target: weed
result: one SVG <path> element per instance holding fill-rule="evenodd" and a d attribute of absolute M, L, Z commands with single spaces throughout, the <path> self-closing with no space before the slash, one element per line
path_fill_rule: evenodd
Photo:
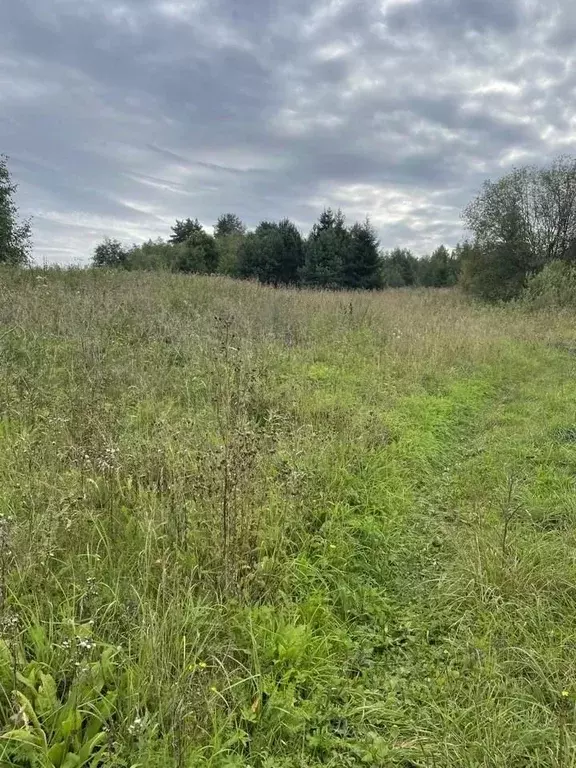
<path fill-rule="evenodd" d="M 456 291 L 392 290 L 377 294 L 344 294 L 272 289 L 226 279 L 129 272 L 2 270 L 0 282 L 0 761 L 22 768 L 135 768 L 287 768 L 375 766 L 446 768 L 576 766 L 576 734 L 574 710 L 576 588 L 573 419 L 576 394 L 573 319 L 569 313 L 468 305 Z"/>

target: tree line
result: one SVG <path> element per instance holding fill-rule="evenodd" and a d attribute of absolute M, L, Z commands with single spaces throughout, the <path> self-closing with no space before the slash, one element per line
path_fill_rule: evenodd
<path fill-rule="evenodd" d="M 576 269 L 576 157 L 561 156 L 545 167 L 528 166 L 514 170 L 495 181 L 487 180 L 479 193 L 465 208 L 461 216 L 470 237 L 452 250 L 440 245 L 431 255 L 418 258 L 405 247 L 382 252 L 375 229 L 368 220 L 348 225 L 341 210 L 325 209 L 306 237 L 291 220 L 263 221 L 251 232 L 234 213 L 221 214 L 210 235 L 197 219 L 176 220 L 168 240 L 159 239 L 128 247 L 108 237 L 95 248 L 92 261 L 93 266 L 216 274 L 253 279 L 273 285 L 297 285 L 337 289 L 377 289 L 385 287 L 423 286 L 446 287 L 457 285 L 470 294 L 489 300 L 513 300 L 529 289 L 533 291 L 550 272 L 559 287 L 566 269 Z M 12 181 L 5 156 L 0 155 L 0 263 L 26 265 L 31 259 L 31 222 L 19 220 L 14 198 L 16 186 Z"/>
<path fill-rule="evenodd" d="M 455 285 L 458 278 L 459 248 L 452 252 L 442 245 L 431 256 L 418 259 L 409 250 L 398 248 L 388 252 L 381 252 L 377 235 L 369 220 L 347 226 L 344 213 L 327 208 L 320 215 L 307 237 L 303 237 L 296 225 L 287 218 L 278 222 L 263 221 L 251 233 L 236 214 L 226 212 L 217 219 L 213 234 L 208 234 L 197 219 L 176 220 L 167 241 L 160 239 L 125 248 L 119 241 L 107 238 L 95 248 L 93 260 L 95 266 L 131 269 L 164 269 L 172 271 L 227 275 L 233 277 L 253 279 L 272 285 L 299 285 L 332 289 L 368 289 L 420 285 L 441 287 Z"/>

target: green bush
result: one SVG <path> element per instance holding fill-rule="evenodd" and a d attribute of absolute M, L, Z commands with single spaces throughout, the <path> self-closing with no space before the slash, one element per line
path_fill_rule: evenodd
<path fill-rule="evenodd" d="M 238 254 L 244 239 L 244 234 L 229 234 L 221 235 L 215 238 L 218 254 L 218 273 L 232 277 L 238 276 Z"/>
<path fill-rule="evenodd" d="M 176 271 L 176 263 L 181 246 L 168 243 L 159 238 L 155 241 L 149 240 L 141 245 L 135 245 L 128 251 L 126 262 L 126 268 L 133 270 L 145 270 L 149 271 L 158 270 Z"/>
<path fill-rule="evenodd" d="M 473 296 L 489 301 L 506 301 L 519 297 L 524 289 L 527 273 L 527 269 L 523 256 L 518 254 L 518 250 L 509 249 L 506 244 L 499 243 L 490 246 L 468 245 L 462 256 L 459 283 L 463 290 Z"/>
<path fill-rule="evenodd" d="M 103 242 L 99 243 L 94 249 L 92 262 L 94 266 L 101 267 L 109 267 L 113 268 L 122 267 L 126 267 L 129 253 L 119 240 L 113 239 L 106 237 Z"/>
<path fill-rule="evenodd" d="M 576 264 L 557 260 L 548 264 L 538 273 L 529 278 L 522 297 L 525 303 L 536 308 L 543 307 L 561 308 L 566 307 L 576 307 Z"/>
<path fill-rule="evenodd" d="M 176 269 L 181 272 L 198 273 L 212 273 L 216 271 L 218 264 L 219 255 L 214 238 L 203 231 L 192 233 L 186 241 L 177 245 L 178 253 L 176 261 Z"/>
<path fill-rule="evenodd" d="M 384 253 L 381 262 L 381 267 L 383 280 L 385 287 L 399 287 L 412 286 L 416 284 L 418 280 L 418 260 L 408 249 L 396 248 L 391 251 Z"/>

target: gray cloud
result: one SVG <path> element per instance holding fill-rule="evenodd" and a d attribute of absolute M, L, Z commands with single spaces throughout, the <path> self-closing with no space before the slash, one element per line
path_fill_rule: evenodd
<path fill-rule="evenodd" d="M 463 31 L 473 30 L 482 33 L 493 30 L 505 33 L 512 33 L 522 24 L 523 11 L 519 0 L 461 0 L 419 0 L 415 2 L 401 3 L 392 8 L 387 15 L 388 23 L 394 28 L 400 31 L 409 31 L 415 27 L 437 30 L 443 35 L 459 34 Z"/>
<path fill-rule="evenodd" d="M 0 151 L 10 154 L 22 212 L 33 215 L 37 258 L 65 262 L 86 260 L 96 241 L 107 233 L 129 242 L 168 234 L 175 217 L 196 216 L 209 227 L 221 211 L 235 211 L 253 227 L 262 218 L 290 217 L 306 230 L 324 205 L 341 206 L 352 220 L 369 214 L 379 230 L 383 246 L 408 245 L 421 254 L 443 241 L 453 245 L 462 235 L 458 212 L 487 176 L 496 176 L 519 162 L 544 162 L 557 153 L 576 151 L 576 117 L 573 109 L 576 78 L 574 36 L 576 17 L 571 0 L 559 0 L 547 9 L 533 0 L 331 0 L 250 0 L 51 0 L 20 0 L 0 5 Z"/>

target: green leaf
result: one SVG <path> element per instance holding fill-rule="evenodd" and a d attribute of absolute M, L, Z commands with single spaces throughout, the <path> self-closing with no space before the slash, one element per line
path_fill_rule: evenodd
<path fill-rule="evenodd" d="M 74 753 L 69 752 L 66 756 L 60 768 L 78 768 L 80 765 L 80 758 Z"/>
<path fill-rule="evenodd" d="M 23 712 L 32 723 L 38 732 L 44 736 L 44 734 L 40 724 L 38 718 L 30 701 L 24 694 L 16 690 L 15 695 L 21 706 Z"/>
<path fill-rule="evenodd" d="M 104 673 L 100 662 L 95 662 L 90 665 L 90 690 L 87 685 L 84 693 L 83 700 L 86 701 L 90 700 L 94 694 L 99 694 L 104 687 L 105 683 Z"/>
<path fill-rule="evenodd" d="M 65 756 L 66 752 L 66 744 L 64 740 L 53 745 L 48 751 L 48 757 L 51 762 L 55 768 L 60 768 Z"/>
<path fill-rule="evenodd" d="M 60 703 L 57 696 L 57 687 L 54 678 L 48 674 L 40 673 L 41 683 L 39 687 L 35 703 L 36 710 L 39 716 L 44 717 L 55 714 L 60 707 Z"/>
<path fill-rule="evenodd" d="M 112 685 L 114 681 L 115 666 L 113 662 L 113 657 L 117 652 L 116 648 L 112 646 L 109 646 L 103 650 L 100 661 L 103 676 L 107 685 Z"/>
<path fill-rule="evenodd" d="M 82 713 L 76 709 L 71 709 L 66 717 L 62 721 L 59 726 L 59 730 L 62 736 L 68 738 L 80 730 L 82 726 Z"/>
<path fill-rule="evenodd" d="M 90 758 L 96 748 L 106 740 L 106 733 L 100 732 L 93 738 L 89 741 L 85 743 L 80 750 L 79 753 L 80 762 L 79 765 L 84 765 Z"/>
<path fill-rule="evenodd" d="M 101 698 L 94 706 L 103 719 L 109 719 L 114 711 L 118 693 L 115 691 L 109 691 L 106 695 Z"/>
<path fill-rule="evenodd" d="M 100 731 L 104 724 L 103 718 L 100 715 L 97 714 L 90 716 L 85 727 L 83 735 L 85 739 L 92 739 Z"/>
<path fill-rule="evenodd" d="M 29 694 L 33 697 L 36 695 L 36 685 L 37 681 L 36 678 L 36 674 L 34 671 L 29 675 L 25 675 L 17 671 L 16 674 L 16 678 L 19 683 L 26 688 Z"/>
<path fill-rule="evenodd" d="M 16 741 L 22 743 L 29 744 L 40 748 L 43 744 L 43 740 L 40 736 L 25 728 L 22 728 L 13 730 L 1 735 L 0 739 L 11 741 Z"/>
<path fill-rule="evenodd" d="M 45 663 L 50 660 L 52 653 L 52 648 L 49 642 L 43 627 L 37 625 L 33 625 L 28 628 L 28 636 L 34 648 L 34 658 Z"/>

